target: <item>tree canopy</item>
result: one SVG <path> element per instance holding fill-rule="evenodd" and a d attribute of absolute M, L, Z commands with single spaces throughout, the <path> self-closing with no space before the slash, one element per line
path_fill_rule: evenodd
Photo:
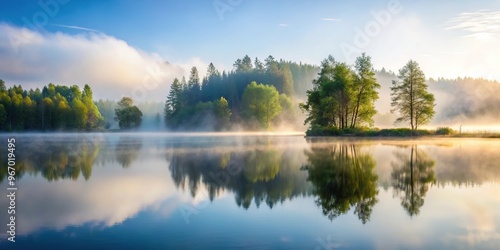
<path fill-rule="evenodd" d="M 129 97 L 124 97 L 118 102 L 118 106 L 115 110 L 115 116 L 116 114 L 115 120 L 117 120 L 120 128 L 125 129 L 137 128 L 141 125 L 142 119 L 143 114 L 142 113 L 137 106 L 133 105 L 133 100 Z"/>
<path fill-rule="evenodd" d="M 399 81 L 393 81 L 391 89 L 391 96 L 393 112 L 398 112 L 400 116 L 396 121 L 398 123 L 405 122 L 409 122 L 412 130 L 416 130 L 421 125 L 427 124 L 435 115 L 434 106 L 435 108 L 435 102 L 434 95 L 427 90 L 428 87 L 425 81 L 425 76 L 423 72 L 416 61 L 410 60 L 399 72 Z"/>
<path fill-rule="evenodd" d="M 380 87 L 376 80 L 370 57 L 363 54 L 355 60 L 357 61 L 353 70 L 347 63 L 338 62 L 331 56 L 322 61 L 321 68 L 318 78 L 313 81 L 313 89 L 307 92 L 307 102 L 300 105 L 301 109 L 309 114 L 304 122 L 313 126 L 334 127 L 342 129 L 373 125 L 373 117 L 376 113 L 374 103 L 378 98 L 378 90 Z"/>
<path fill-rule="evenodd" d="M 0 80 L 0 130 L 15 131 L 28 131 L 33 130 L 40 131 L 63 130 L 91 130 L 103 127 L 104 120 L 93 100 L 92 91 L 90 85 L 85 85 L 83 93 L 77 85 L 67 86 L 50 84 L 42 89 L 35 89 L 25 90 L 20 86 L 15 85 L 7 89 L 3 80 Z"/>
<path fill-rule="evenodd" d="M 250 121 L 254 119 L 258 121 L 260 125 L 264 128 L 269 129 L 272 121 L 281 111 L 282 109 L 280 102 L 279 94 L 275 87 L 270 85 L 258 84 L 254 81 L 247 86 L 243 95 L 242 104 L 243 108 L 244 116 L 250 120 Z"/>

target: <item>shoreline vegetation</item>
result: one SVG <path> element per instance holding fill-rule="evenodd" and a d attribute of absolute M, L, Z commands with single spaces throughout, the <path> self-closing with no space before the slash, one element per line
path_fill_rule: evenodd
<path fill-rule="evenodd" d="M 333 127 L 320 127 L 316 126 L 306 130 L 306 137 L 352 137 L 375 138 L 397 137 L 402 138 L 429 137 L 444 138 L 500 138 L 500 132 L 490 131 L 473 131 L 463 132 L 454 130 L 448 127 L 443 127 L 433 130 L 423 129 L 413 130 L 409 128 L 393 128 L 389 129 L 367 128 L 358 128 L 340 129 Z"/>
<path fill-rule="evenodd" d="M 247 55 L 235 61 L 233 70 L 219 72 L 211 62 L 204 77 L 193 66 L 187 77 L 175 78 L 163 102 L 134 103 L 131 97 L 124 97 L 120 100 L 94 100 L 91 85 L 85 84 L 83 89 L 76 85 L 69 86 L 50 83 L 40 88 L 26 90 L 20 85 L 14 85 L 8 88 L 0 78 L 0 132 L 152 132 L 156 131 L 185 133 L 194 132 L 208 132 L 237 133 L 241 131 L 280 134 L 280 127 L 291 131 L 304 130 L 307 125 L 306 136 L 400 137 L 415 137 L 430 136 L 500 138 L 500 132 L 481 131 L 471 132 L 454 131 L 450 128 L 439 128 L 435 130 L 420 129 L 432 121 L 439 125 L 444 117 L 454 118 L 458 115 L 474 118 L 474 114 L 485 114 L 485 106 L 472 105 L 465 95 L 460 95 L 460 103 L 454 103 L 436 110 L 435 88 L 444 84 L 426 78 L 418 63 L 411 60 L 399 70 L 399 75 L 392 72 L 374 70 L 370 56 L 363 53 L 358 57 L 353 65 L 338 61 L 330 55 L 318 66 L 276 59 L 271 55 L 262 62 L 256 57 L 254 61 Z M 375 102 L 380 99 L 391 106 L 391 113 L 382 113 L 383 109 L 376 107 Z M 390 103 L 379 96 L 383 85 L 390 90 Z M 378 129 L 374 126 L 390 127 L 390 123 L 407 128 Z M 434 89 L 429 88 L 428 83 L 433 83 Z M 499 117 L 494 112 L 489 117 Z M 392 80 L 391 86 L 386 85 Z"/>

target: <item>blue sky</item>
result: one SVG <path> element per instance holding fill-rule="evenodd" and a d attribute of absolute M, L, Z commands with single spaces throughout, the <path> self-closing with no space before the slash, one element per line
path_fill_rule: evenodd
<path fill-rule="evenodd" d="M 89 1 L 67 0 L 7 1 L 1 0 L 0 5 L 0 56 L 0 78 L 16 84 L 45 84 L 49 81 L 65 84 L 78 84 L 83 81 L 104 87 L 123 87 L 126 96 L 134 83 L 119 82 L 125 78 L 134 80 L 136 85 L 154 71 L 153 78 L 161 82 L 161 92 L 173 77 L 180 77 L 192 66 L 204 67 L 199 71 L 204 72 L 207 64 L 213 61 L 218 68 L 230 70 L 234 61 L 246 54 L 263 59 L 270 54 L 277 58 L 317 64 L 330 54 L 339 60 L 352 63 L 358 53 L 365 52 L 372 57 L 376 68 L 385 68 L 396 71 L 410 59 L 418 60 L 428 77 L 446 77 L 469 76 L 500 79 L 499 64 L 496 59 L 500 56 L 498 46 L 500 30 L 500 1 L 428 1 L 424 0 L 344 1 L 262 1 L 234 0 L 180 1 Z M 142 96 L 147 96 L 156 90 L 155 86 L 142 87 Z M 44 74 L 25 68 L 41 66 L 40 71 L 51 71 Z M 102 72 L 103 68 L 111 65 L 116 68 L 114 72 Z M 170 67 L 157 66 L 158 61 L 170 61 Z M 139 65 L 150 65 L 136 72 L 130 72 Z M 60 66 L 67 66 L 69 70 L 62 70 Z M 119 76 L 112 80 L 111 73 Z M 385 18 L 378 19 L 376 12 Z"/>

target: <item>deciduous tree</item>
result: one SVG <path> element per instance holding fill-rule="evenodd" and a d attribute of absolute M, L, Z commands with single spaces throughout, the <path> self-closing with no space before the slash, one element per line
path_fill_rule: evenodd
<path fill-rule="evenodd" d="M 399 72 L 399 81 L 393 81 L 391 89 L 391 98 L 392 102 L 391 104 L 393 108 L 392 112 L 398 112 L 400 116 L 396 121 L 397 123 L 404 122 L 409 122 L 412 130 L 416 130 L 421 125 L 426 124 L 434 117 L 435 113 L 434 109 L 435 105 L 434 95 L 428 92 L 428 87 L 425 81 L 425 76 L 419 65 L 416 61 L 410 60 Z"/>

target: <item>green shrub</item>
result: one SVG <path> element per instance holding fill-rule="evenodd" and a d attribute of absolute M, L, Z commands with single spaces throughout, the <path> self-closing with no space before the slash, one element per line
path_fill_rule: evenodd
<path fill-rule="evenodd" d="M 436 128 L 435 134 L 438 135 L 451 135 L 455 134 L 455 131 L 452 129 L 448 127 L 441 127 L 437 129 Z"/>

